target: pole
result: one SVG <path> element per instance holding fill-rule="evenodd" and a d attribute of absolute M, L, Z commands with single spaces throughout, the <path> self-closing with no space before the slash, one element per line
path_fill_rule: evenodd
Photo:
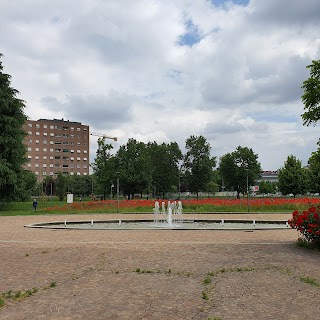
<path fill-rule="evenodd" d="M 117 214 L 119 211 L 119 172 L 117 172 Z"/>
<path fill-rule="evenodd" d="M 247 204 L 248 212 L 250 212 L 250 206 L 249 193 L 249 189 L 248 174 L 248 170 L 247 172 L 247 177 L 246 175 L 247 181 Z"/>

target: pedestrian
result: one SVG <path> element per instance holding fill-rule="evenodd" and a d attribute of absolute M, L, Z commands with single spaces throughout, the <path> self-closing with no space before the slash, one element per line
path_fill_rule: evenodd
<path fill-rule="evenodd" d="M 34 199 L 33 204 L 33 210 L 35 211 L 37 208 L 38 203 L 37 203 L 36 199 Z"/>

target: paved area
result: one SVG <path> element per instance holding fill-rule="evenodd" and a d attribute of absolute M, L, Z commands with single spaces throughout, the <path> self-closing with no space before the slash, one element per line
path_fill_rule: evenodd
<path fill-rule="evenodd" d="M 299 248 L 294 244 L 299 234 L 293 229 L 245 232 L 247 231 L 189 231 L 157 230 L 110 231 L 50 230 L 24 228 L 25 224 L 49 221 L 77 220 L 115 218 L 110 215 L 70 215 L 56 216 L 0 217 L 0 294 L 4 303 L 0 310 L 0 320 L 41 319 L 192 319 L 223 319 L 295 319 L 314 320 L 319 319 L 320 288 L 302 280 L 320 282 L 320 252 Z M 291 215 L 249 215 L 256 220 L 276 219 L 287 220 Z M 219 215 L 202 216 L 206 219 L 247 218 L 247 215 Z M 133 215 L 119 215 L 120 220 Z"/>

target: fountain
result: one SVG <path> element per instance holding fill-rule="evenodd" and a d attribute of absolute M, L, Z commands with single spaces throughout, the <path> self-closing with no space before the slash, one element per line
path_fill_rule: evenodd
<path fill-rule="evenodd" d="M 254 219 L 240 220 L 232 219 L 234 220 L 216 219 L 211 218 L 206 220 L 201 219 L 201 214 L 198 214 L 199 218 L 197 219 L 188 219 L 186 214 L 182 216 L 182 202 L 180 201 L 167 202 L 167 206 L 164 200 L 161 204 L 161 210 L 159 201 L 156 200 L 153 211 L 153 219 L 144 220 L 132 219 L 112 219 L 100 221 L 95 221 L 92 219 L 88 221 L 68 221 L 65 219 L 61 222 L 47 222 L 27 225 L 24 227 L 59 229 L 70 229 L 93 230 L 128 230 L 137 229 L 142 230 L 146 229 L 189 230 L 257 230 L 280 229 L 291 229 L 287 221 L 263 221 Z M 211 217 L 215 217 L 213 213 Z"/>

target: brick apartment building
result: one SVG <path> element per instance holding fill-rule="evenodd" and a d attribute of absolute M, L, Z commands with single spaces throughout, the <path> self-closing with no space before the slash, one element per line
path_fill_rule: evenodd
<path fill-rule="evenodd" d="M 28 162 L 24 165 L 25 169 L 35 172 L 40 182 L 47 176 L 51 176 L 55 177 L 59 172 L 72 175 L 89 175 L 89 126 L 83 125 L 79 122 L 66 121 L 63 119 L 40 119 L 38 120 L 27 120 L 25 126 L 25 130 L 27 134 L 25 141 L 27 148 L 27 154 Z"/>

